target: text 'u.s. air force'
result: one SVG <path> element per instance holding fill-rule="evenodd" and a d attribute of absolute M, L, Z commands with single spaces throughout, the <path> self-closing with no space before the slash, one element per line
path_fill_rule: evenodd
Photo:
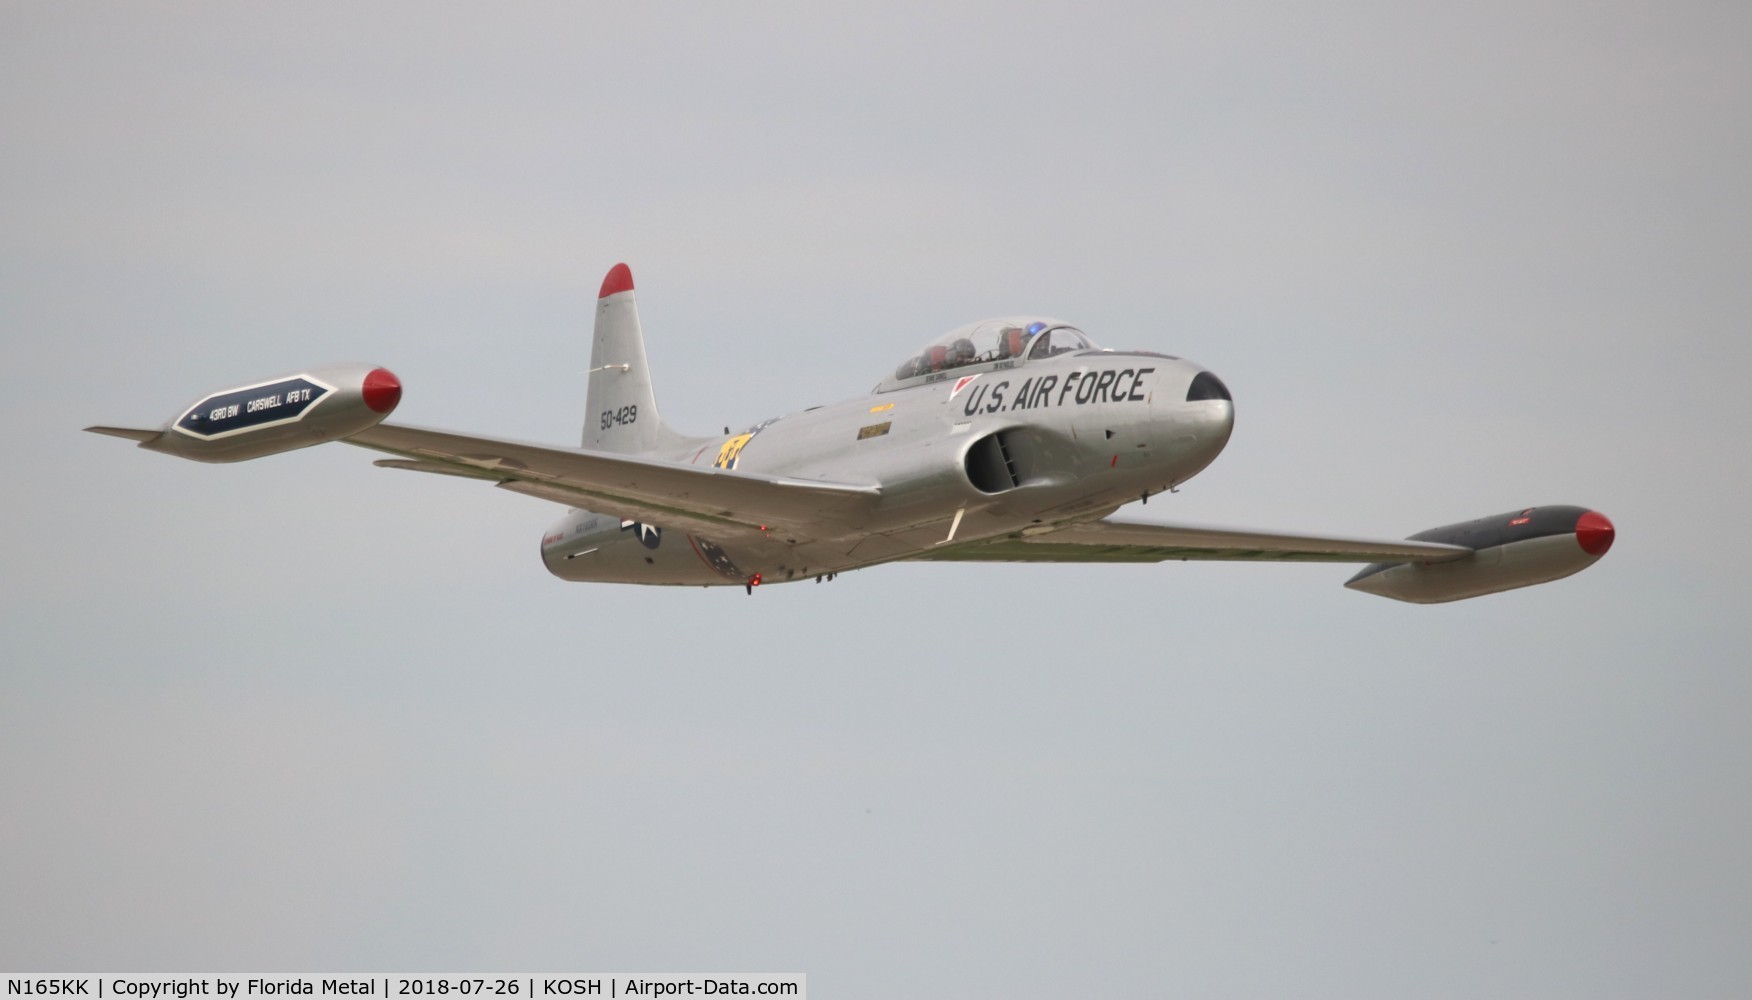
<path fill-rule="evenodd" d="M 1098 372 L 1068 372 L 1061 381 L 1057 374 L 1025 379 L 1012 394 L 1010 380 L 993 383 L 980 382 L 965 389 L 964 415 L 1034 409 L 1050 406 L 1083 405 L 1100 403 L 1146 402 L 1148 396 L 1144 386 L 1144 376 L 1156 371 L 1152 366 L 1136 369 L 1105 370 Z"/>

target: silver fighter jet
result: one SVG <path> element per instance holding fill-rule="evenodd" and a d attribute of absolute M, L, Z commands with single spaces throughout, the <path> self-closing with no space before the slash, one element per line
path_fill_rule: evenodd
<path fill-rule="evenodd" d="M 1567 577 L 1598 560 L 1614 542 L 1614 527 L 1604 515 L 1576 505 L 1532 507 L 1385 541 L 1190 526 L 1114 518 L 1119 507 L 1177 487 L 1210 465 L 1230 439 L 1234 412 L 1230 392 L 1215 374 L 1180 358 L 1148 351 L 1104 349 L 1072 325 L 1046 317 L 1016 316 L 982 321 L 947 333 L 904 361 L 869 394 L 710 437 L 685 437 L 664 425 L 655 402 L 630 270 L 620 263 L 604 279 L 597 304 L 582 448 L 535 444 L 381 422 L 400 400 L 401 384 L 388 370 L 369 366 L 323 367 L 207 395 L 158 429 L 94 426 L 86 430 L 136 440 L 140 447 L 206 462 L 239 461 L 337 439 L 387 454 L 380 467 L 476 479 L 569 508 L 543 535 L 540 554 L 549 571 L 562 579 L 614 583 L 753 587 L 766 583 L 831 579 L 840 572 L 898 560 L 1005 562 L 1309 561 L 1367 563 L 1345 586 L 1404 601 L 1438 604 Z"/>

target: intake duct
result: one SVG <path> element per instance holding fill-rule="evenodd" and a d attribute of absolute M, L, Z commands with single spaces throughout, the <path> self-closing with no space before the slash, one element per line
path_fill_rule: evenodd
<path fill-rule="evenodd" d="M 1018 463 L 1020 439 L 1015 432 L 1006 430 L 988 434 L 974 441 L 965 454 L 963 464 L 969 482 L 977 489 L 986 494 L 998 494 L 1017 488 L 1025 482 L 1025 471 Z"/>

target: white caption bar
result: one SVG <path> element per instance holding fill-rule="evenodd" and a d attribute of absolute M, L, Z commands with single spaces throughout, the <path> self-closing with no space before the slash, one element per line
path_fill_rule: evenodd
<path fill-rule="evenodd" d="M 459 975 L 455 974 L 87 974 L 4 973 L 1 1000 L 18 997 L 91 998 L 95 1000 L 187 1000 L 195 997 L 234 1000 L 299 997 L 369 997 L 387 1000 L 486 998 L 490 1000 L 550 1000 L 554 998 L 581 998 L 736 997 L 775 997 L 807 999 L 806 974 L 610 974 L 604 973 Z"/>

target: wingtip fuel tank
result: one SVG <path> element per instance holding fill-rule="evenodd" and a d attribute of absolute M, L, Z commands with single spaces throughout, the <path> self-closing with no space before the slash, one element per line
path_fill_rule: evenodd
<path fill-rule="evenodd" d="M 86 428 L 94 432 L 138 439 L 140 447 L 198 461 L 219 463 L 240 461 L 345 438 L 380 423 L 399 404 L 402 388 L 399 379 L 385 368 L 367 365 L 335 365 L 251 383 L 205 395 L 155 432 L 103 427 Z"/>
<path fill-rule="evenodd" d="M 1615 540 L 1615 527 L 1605 515 L 1585 507 L 1550 506 L 1526 509 L 1432 529 L 1411 536 L 1411 540 L 1457 545 L 1472 549 L 1470 554 L 1446 561 L 1370 564 L 1346 582 L 1345 587 L 1402 601 L 1425 604 L 1444 603 L 1539 584 L 1569 576 L 1587 568 L 1604 556 Z"/>

